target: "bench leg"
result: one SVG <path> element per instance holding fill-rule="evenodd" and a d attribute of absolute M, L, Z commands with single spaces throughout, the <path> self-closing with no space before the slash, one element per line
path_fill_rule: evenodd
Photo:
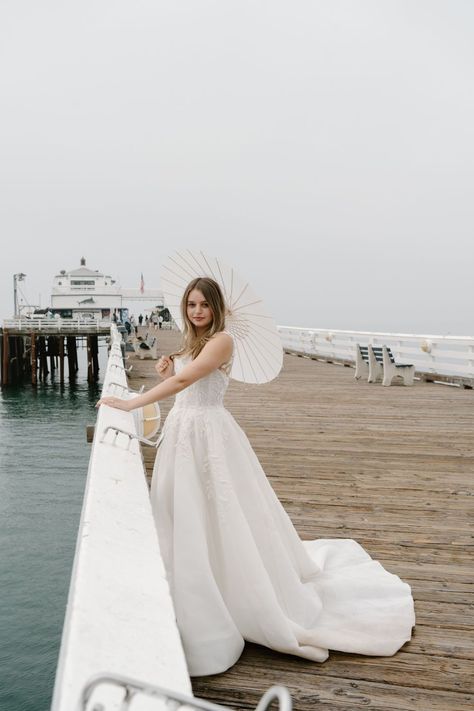
<path fill-rule="evenodd" d="M 354 377 L 357 381 L 363 377 L 368 377 L 369 371 L 368 365 L 365 363 L 361 363 L 363 364 L 357 364 L 355 373 Z"/>
<path fill-rule="evenodd" d="M 413 386 L 414 384 L 415 368 L 413 367 L 411 368 L 407 368 L 405 373 L 402 374 L 404 385 L 409 386 Z"/>

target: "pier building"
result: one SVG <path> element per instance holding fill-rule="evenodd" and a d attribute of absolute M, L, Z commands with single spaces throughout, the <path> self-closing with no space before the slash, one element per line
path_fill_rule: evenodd
<path fill-rule="evenodd" d="M 73 379 L 78 369 L 77 349 L 81 346 L 87 347 L 88 378 L 90 382 L 97 380 L 99 369 L 99 345 L 109 336 L 111 322 L 124 323 L 129 319 L 130 304 L 136 303 L 140 306 L 147 304 L 160 313 L 164 308 L 163 292 L 153 288 L 123 289 L 112 276 L 86 267 L 86 259 L 82 257 L 78 268 L 68 271 L 62 270 L 54 277 L 50 305 L 40 313 L 22 310 L 22 314 L 11 319 L 5 319 L 0 330 L 0 379 L 2 387 L 27 380 L 35 384 L 58 371 L 60 382 L 65 382 L 65 359 L 68 364 L 68 376 Z"/>
<path fill-rule="evenodd" d="M 112 276 L 91 269 L 86 266 L 86 259 L 82 256 L 79 268 L 70 271 L 62 270 L 54 278 L 51 296 L 51 310 L 53 314 L 63 318 L 67 318 L 98 321 L 111 320 L 114 314 L 119 321 L 123 321 L 128 318 L 131 302 L 151 302 L 154 308 L 160 309 L 164 307 L 163 296 L 160 290 L 154 289 L 123 289 Z"/>
<path fill-rule="evenodd" d="M 51 297 L 51 311 L 63 318 L 72 318 L 102 320 L 109 320 L 114 312 L 119 315 L 121 321 L 122 297 L 120 286 L 111 276 L 86 267 L 86 261 L 83 256 L 80 261 L 80 267 L 70 271 L 62 270 L 54 278 Z"/>

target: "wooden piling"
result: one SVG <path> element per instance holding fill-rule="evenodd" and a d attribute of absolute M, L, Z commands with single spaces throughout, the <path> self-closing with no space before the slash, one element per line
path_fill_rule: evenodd
<path fill-rule="evenodd" d="M 55 352 L 56 340 L 54 336 L 49 336 L 47 340 L 48 354 L 50 360 L 50 364 L 51 376 L 53 377 L 56 368 L 55 363 Z"/>
<path fill-rule="evenodd" d="M 31 333 L 31 374 L 31 381 L 32 385 L 37 385 L 37 366 L 36 343 L 36 333 Z"/>
<path fill-rule="evenodd" d="M 14 336 L 10 338 L 10 361 L 9 365 L 10 369 L 10 379 L 12 383 L 16 383 L 18 379 L 18 367 L 17 342 L 18 338 Z"/>
<path fill-rule="evenodd" d="M 45 381 L 49 372 L 48 368 L 47 359 L 46 340 L 44 336 L 39 337 L 39 348 L 40 370 L 40 380 Z"/>
<path fill-rule="evenodd" d="M 68 371 L 69 378 L 71 378 L 73 373 L 73 364 L 72 347 L 72 343 L 73 337 L 69 336 L 67 336 L 66 341 L 67 349 Z"/>
<path fill-rule="evenodd" d="M 78 372 L 79 368 L 78 362 L 77 347 L 77 339 L 74 335 L 73 340 L 73 346 L 74 364 L 74 368 L 76 373 Z"/>
<path fill-rule="evenodd" d="M 8 331 L 4 330 L 3 335 L 3 348 L 2 379 L 2 385 L 7 385 L 9 382 L 9 338 Z"/>
<path fill-rule="evenodd" d="M 77 370 L 77 361 L 76 344 L 76 340 L 74 336 L 67 336 L 67 347 L 68 369 L 68 373 L 70 379 L 74 377 Z"/>
<path fill-rule="evenodd" d="M 98 347 L 98 338 L 96 335 L 92 335 L 91 338 L 92 360 L 93 364 L 93 373 L 94 381 L 97 381 L 99 377 L 99 370 Z"/>
<path fill-rule="evenodd" d="M 40 382 L 43 381 L 44 375 L 43 367 L 42 350 L 43 346 L 42 342 L 43 338 L 39 335 L 37 343 L 38 363 L 38 378 Z"/>
<path fill-rule="evenodd" d="M 65 356 L 68 360 L 69 372 L 69 378 L 73 378 L 79 370 L 78 346 L 87 343 L 88 369 L 88 382 L 96 382 L 99 376 L 99 339 L 107 334 L 94 330 L 87 337 L 85 333 L 68 332 L 66 327 L 64 333 L 58 331 L 57 324 L 51 324 L 51 328 L 34 329 L 35 324 L 25 324 L 5 332 L 0 329 L 0 382 L 2 386 L 22 382 L 26 379 L 30 380 L 33 385 L 45 380 L 50 372 L 52 377 L 59 371 L 59 380 L 64 384 L 65 372 Z"/>
<path fill-rule="evenodd" d="M 59 336 L 59 363 L 60 379 L 60 383 L 64 383 L 64 338 L 63 336 Z"/>
<path fill-rule="evenodd" d="M 20 335 L 15 337 L 15 361 L 13 366 L 14 370 L 14 382 L 22 382 L 23 378 L 24 368 L 24 341 L 23 336 Z"/>
<path fill-rule="evenodd" d="M 92 383 L 94 381 L 93 372 L 92 344 L 91 346 L 92 335 L 87 335 L 86 339 L 87 343 L 87 359 L 88 367 L 87 373 L 88 373 L 87 377 L 88 383 Z"/>
<path fill-rule="evenodd" d="M 3 352 L 4 338 L 3 331 L 0 330 L 0 382 L 3 388 Z"/>

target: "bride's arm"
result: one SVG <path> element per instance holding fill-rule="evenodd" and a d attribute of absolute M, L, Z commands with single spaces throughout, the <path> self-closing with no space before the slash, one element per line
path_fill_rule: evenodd
<path fill-rule="evenodd" d="M 101 398 L 96 405 L 97 407 L 103 404 L 129 411 L 166 398 L 180 392 L 190 385 L 214 371 L 218 369 L 224 364 L 228 362 L 231 356 L 233 344 L 231 336 L 225 333 L 219 333 L 206 344 L 201 352 L 192 362 L 187 365 L 178 373 L 168 378 L 163 382 L 146 392 L 129 400 L 108 396 Z"/>

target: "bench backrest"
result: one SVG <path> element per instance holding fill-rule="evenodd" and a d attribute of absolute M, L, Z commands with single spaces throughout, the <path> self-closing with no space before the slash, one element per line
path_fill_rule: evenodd
<path fill-rule="evenodd" d="M 368 346 L 360 346 L 358 343 L 356 346 L 363 360 L 368 363 L 369 361 L 368 350 Z"/>
<path fill-rule="evenodd" d="M 377 361 L 378 362 L 382 363 L 383 361 L 383 347 L 379 346 L 372 346 L 372 349 L 374 353 L 374 355 Z M 390 348 L 386 347 L 391 362 L 395 364 L 395 360 L 392 353 Z"/>
<path fill-rule="evenodd" d="M 371 346 L 373 352 L 376 359 L 378 363 L 383 363 L 383 346 Z M 369 363 L 368 346 L 362 346 L 357 343 L 357 347 L 364 361 Z M 386 347 L 391 362 L 395 364 L 395 360 L 390 348 Z"/>

